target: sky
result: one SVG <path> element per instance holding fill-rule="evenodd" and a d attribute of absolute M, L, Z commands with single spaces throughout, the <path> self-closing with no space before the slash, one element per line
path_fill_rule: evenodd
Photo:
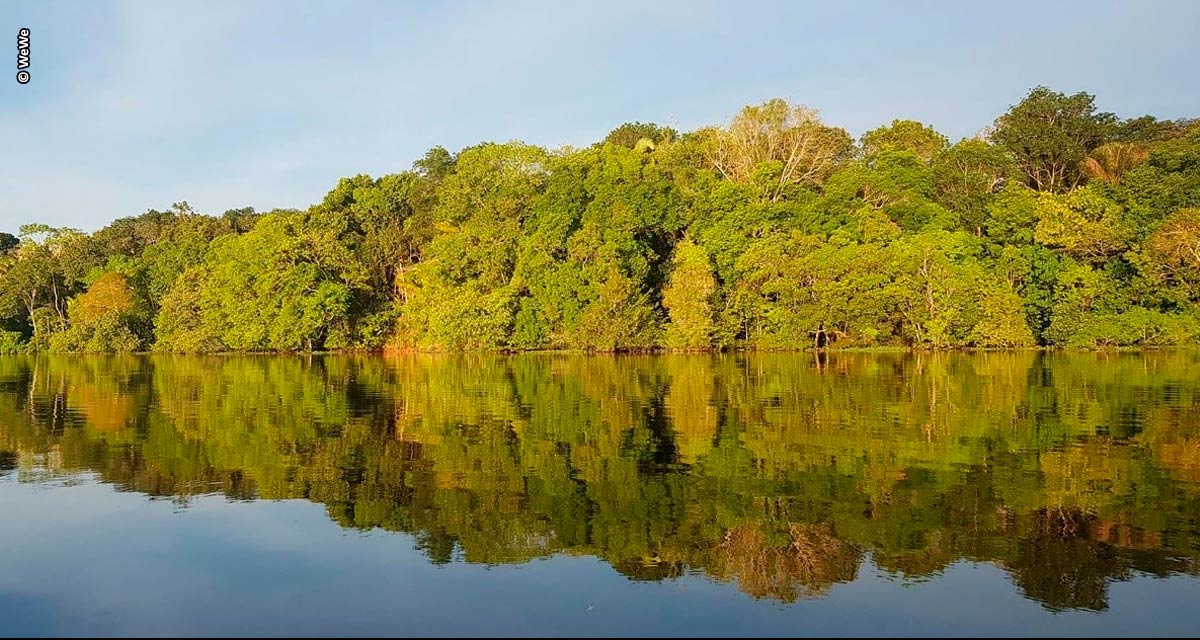
<path fill-rule="evenodd" d="M 898 117 L 929 123 L 954 140 L 975 134 L 1036 85 L 1095 94 L 1099 108 L 1128 118 L 1148 113 L 1161 118 L 1200 117 L 1200 2 L 1190 0 L 1146 2 L 1076 1 L 935 2 L 575 1 L 308 2 L 226 1 L 37 2 L 0 0 L 0 32 L 10 34 L 8 79 L 0 77 L 0 232 L 33 221 L 94 231 L 115 219 L 186 200 L 197 210 L 218 215 L 229 208 L 302 208 L 319 201 L 341 176 L 400 172 L 436 144 L 454 151 L 482 141 L 518 140 L 550 147 L 589 145 L 625 121 L 657 122 L 685 131 L 725 121 L 743 106 L 778 97 L 819 109 L 824 120 L 858 135 Z M 31 30 L 30 83 L 16 82 L 16 32 L 23 27 Z"/>

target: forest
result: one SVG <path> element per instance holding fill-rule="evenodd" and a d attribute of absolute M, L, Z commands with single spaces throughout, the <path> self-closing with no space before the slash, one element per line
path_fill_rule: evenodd
<path fill-rule="evenodd" d="M 1093 95 L 1036 87 L 974 137 L 954 142 L 920 121 L 896 120 L 854 139 L 846 130 L 823 123 L 816 111 L 777 99 L 743 109 L 724 124 L 683 133 L 655 124 L 627 123 L 590 147 L 547 149 L 518 142 L 479 144 L 454 153 L 437 146 L 399 174 L 342 178 L 323 200 L 305 210 L 230 210 L 219 216 L 196 212 L 185 202 L 115 221 L 93 233 L 32 223 L 0 235 L 0 352 L 263 352 L 346 350 L 513 351 L 782 350 L 883 347 L 918 349 L 1053 347 L 1083 349 L 1194 344 L 1200 341 L 1200 120 L 1125 119 L 1097 109 Z"/>

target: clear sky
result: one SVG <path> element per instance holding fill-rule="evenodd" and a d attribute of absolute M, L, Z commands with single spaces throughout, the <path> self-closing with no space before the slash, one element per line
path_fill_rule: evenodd
<path fill-rule="evenodd" d="M 895 117 L 923 120 L 954 139 L 975 134 L 1035 85 L 1096 94 L 1099 107 L 1125 117 L 1148 113 L 1164 118 L 1200 116 L 1200 1 L 1119 2 L 1054 0 L 989 2 L 720 2 L 686 1 L 428 2 L 39 2 L 0 0 L 0 30 L 10 42 L 7 79 L 0 77 L 0 231 L 34 220 L 94 230 L 112 220 L 187 199 L 197 210 L 218 214 L 233 207 L 303 207 L 316 201 L 343 176 L 403 171 L 428 148 L 440 144 L 453 151 L 484 140 L 520 140 L 552 147 L 590 144 L 624 121 L 654 121 L 686 130 L 723 121 L 744 105 L 779 96 L 820 109 L 825 120 L 858 135 Z M 23 26 L 32 30 L 31 83 L 16 83 L 16 31 Z"/>

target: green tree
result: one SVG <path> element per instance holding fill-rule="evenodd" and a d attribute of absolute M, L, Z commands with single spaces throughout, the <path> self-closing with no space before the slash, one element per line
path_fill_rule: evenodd
<path fill-rule="evenodd" d="M 676 245 L 671 276 L 663 293 L 663 305 L 669 318 L 664 337 L 664 344 L 670 348 L 683 349 L 709 348 L 713 344 L 714 330 L 712 299 L 718 288 L 707 254 L 689 238 L 685 238 Z"/>
<path fill-rule="evenodd" d="M 487 144 L 462 151 L 456 160 L 454 173 L 446 177 L 438 192 L 438 206 L 435 212 L 437 234 L 424 249 L 424 261 L 397 277 L 403 301 L 400 313 L 397 340 L 401 346 L 455 349 L 461 343 L 477 348 L 504 348 L 511 328 L 516 286 L 512 281 L 522 229 L 537 195 L 546 187 L 549 157 L 543 149 L 515 142 L 503 145 Z M 472 328 L 482 321 L 494 329 L 474 336 Z"/>
<path fill-rule="evenodd" d="M 159 311 L 155 319 L 155 350 L 170 352 L 201 353 L 221 351 L 224 347 L 220 340 L 218 328 L 204 324 L 202 294 L 209 271 L 204 267 L 193 267 L 179 275 L 161 302 Z"/>
<path fill-rule="evenodd" d="M 0 255 L 6 254 L 19 246 L 20 242 L 19 238 L 11 234 L 0 232 Z"/>
<path fill-rule="evenodd" d="M 1001 148 L 979 139 L 965 139 L 934 154 L 931 161 L 934 188 L 932 196 L 934 201 L 957 214 L 960 228 L 982 236 L 987 222 L 987 210 L 998 192 L 1017 175 L 1017 168 L 1011 157 Z"/>
<path fill-rule="evenodd" d="M 947 147 L 948 139 L 932 128 L 917 121 L 896 119 L 889 125 L 880 127 L 863 134 L 861 141 L 864 152 L 868 157 L 884 150 L 910 151 L 927 163 L 937 154 Z"/>
<path fill-rule="evenodd" d="M 74 229 L 54 228 L 40 224 L 22 225 L 20 245 L 3 259 L 3 277 L 0 281 L 0 308 L 6 308 L 9 313 L 24 311 L 23 319 L 37 327 L 33 320 L 38 308 L 47 307 L 56 315 L 58 325 L 65 325 L 67 318 L 67 302 L 70 297 L 83 289 L 83 277 L 91 267 L 86 248 L 87 236 Z"/>
<path fill-rule="evenodd" d="M 1012 153 L 1020 169 L 1025 175 L 1030 186 L 1040 191 L 1060 192 L 1081 184 L 1084 177 L 1081 166 L 1088 154 L 1110 136 L 1118 120 L 1112 113 L 1097 113 L 1092 95 L 1081 92 L 1069 96 L 1040 86 L 1031 90 L 1022 101 L 996 120 L 991 138 Z"/>
<path fill-rule="evenodd" d="M 1102 261 L 1125 250 L 1131 237 L 1131 230 L 1124 220 L 1123 211 L 1119 204 L 1108 199 L 1094 189 L 1084 188 L 1062 195 L 1043 193 L 1038 198 L 1038 221 L 1034 235 L 1035 240 L 1044 245 L 1061 248 L 1075 258 L 1097 261 Z"/>
<path fill-rule="evenodd" d="M 1146 240 L 1144 249 L 1145 269 L 1152 280 L 1160 286 L 1181 294 L 1180 302 L 1200 302 L 1200 208 L 1190 208 L 1177 211 L 1166 218 Z"/>
<path fill-rule="evenodd" d="M 613 144 L 635 150 L 639 145 L 648 143 L 652 147 L 675 141 L 678 137 L 678 132 L 671 128 L 649 123 L 634 122 L 623 124 L 612 131 L 604 138 L 603 143 Z"/>
<path fill-rule="evenodd" d="M 223 237 L 214 242 L 208 263 L 209 273 L 201 289 L 202 322 L 207 331 L 218 336 L 225 345 L 236 350 L 311 350 L 350 346 L 350 299 L 354 290 L 365 286 L 367 275 L 362 265 L 341 241 L 348 222 L 345 216 L 280 211 L 265 215 L 248 234 Z"/>
<path fill-rule="evenodd" d="M 599 288 L 594 299 L 582 310 L 578 324 L 568 330 L 568 342 L 572 347 L 594 351 L 620 351 L 649 349 L 657 343 L 661 321 L 647 294 L 639 289 L 633 280 L 618 272 L 612 272 Z"/>
<path fill-rule="evenodd" d="M 977 293 L 979 319 L 971 330 L 967 339 L 973 346 L 1010 348 L 1035 346 L 1036 341 L 1022 308 L 1022 299 L 1009 283 L 993 278 L 984 278 Z"/>

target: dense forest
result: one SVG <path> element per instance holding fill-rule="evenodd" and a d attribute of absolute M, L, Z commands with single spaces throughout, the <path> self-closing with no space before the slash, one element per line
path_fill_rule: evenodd
<path fill-rule="evenodd" d="M 33 224 L 0 236 L 0 351 L 117 352 L 311 351 L 352 349 L 515 350 L 780 349 L 866 347 L 944 348 L 1049 346 L 1079 348 L 1196 343 L 1200 335 L 1200 121 L 1165 121 L 1148 116 L 1126 119 L 1096 110 L 1093 97 L 1037 87 L 977 136 L 952 144 L 930 126 L 899 119 L 854 139 L 845 130 L 822 123 L 816 112 L 778 99 L 745 108 L 724 125 L 685 133 L 652 124 L 626 123 L 589 148 L 550 150 L 518 142 L 481 144 L 453 153 L 434 147 L 404 173 L 343 178 L 322 201 L 305 210 L 231 210 L 218 217 L 197 213 L 185 203 L 117 221 L 93 233 Z"/>
<path fill-rule="evenodd" d="M 1191 350 L 1141 353 L 1046 353 L 1024 350 L 1004 353 L 744 354 L 599 357 L 574 354 L 418 354 L 269 357 L 23 356 L 0 359 L 0 477 L 13 474 L 24 482 L 59 481 L 87 472 L 122 489 L 180 501 L 218 492 L 231 499 L 305 499 L 324 506 L 330 518 L 346 528 L 407 532 L 431 562 L 515 563 L 565 553 L 598 557 L 634 580 L 663 580 L 694 572 L 735 583 L 750 595 L 788 601 L 825 594 L 833 585 L 853 580 L 871 563 L 904 580 L 928 580 L 960 561 L 988 562 L 1004 570 L 1024 594 L 1051 609 L 1106 609 L 1110 583 L 1146 575 L 1200 574 L 1200 354 Z"/>

